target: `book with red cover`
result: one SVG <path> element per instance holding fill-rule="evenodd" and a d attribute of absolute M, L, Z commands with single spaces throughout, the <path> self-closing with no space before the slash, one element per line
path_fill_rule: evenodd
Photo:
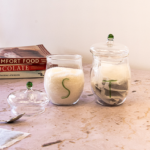
<path fill-rule="evenodd" d="M 0 72 L 4 72 L 19 71 L 35 71 L 42 70 L 46 70 L 46 65 L 38 65 L 40 64 L 36 65 L 31 64 L 33 65 L 19 64 L 16 65 L 16 64 L 13 65 L 0 65 Z"/>
<path fill-rule="evenodd" d="M 41 45 L 28 46 L 18 47 L 12 47 L 0 48 L 0 63 L 1 65 L 6 64 L 45 64 L 46 66 L 46 56 L 50 54 L 45 47 L 41 44 Z"/>

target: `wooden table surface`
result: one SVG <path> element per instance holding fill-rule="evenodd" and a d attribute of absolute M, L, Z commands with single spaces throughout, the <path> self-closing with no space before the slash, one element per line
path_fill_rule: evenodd
<path fill-rule="evenodd" d="M 96 103 L 96 98 L 93 96 L 87 96 L 93 92 L 91 92 L 90 79 L 90 65 L 84 66 L 85 79 L 85 83 L 84 90 L 80 98 L 80 100 L 76 105 L 72 106 L 57 106 L 49 103 L 44 113 L 41 114 L 34 117 L 25 117 L 14 123 L 10 124 L 0 124 L 0 128 L 31 133 L 31 135 L 9 147 L 8 150 L 76 150 L 150 150 L 150 71 L 134 70 L 131 71 L 132 78 L 130 91 L 126 101 L 122 105 L 115 107 L 108 107 L 102 106 Z M 0 119 L 6 119 L 11 115 L 10 108 L 7 102 L 7 97 L 11 92 L 22 89 L 25 89 L 26 84 L 29 80 L 33 82 L 33 89 L 39 89 L 44 91 L 43 78 L 39 78 L 35 79 L 0 79 Z M 42 147 L 43 144 L 56 141 L 60 140 L 63 142 L 46 147 Z"/>

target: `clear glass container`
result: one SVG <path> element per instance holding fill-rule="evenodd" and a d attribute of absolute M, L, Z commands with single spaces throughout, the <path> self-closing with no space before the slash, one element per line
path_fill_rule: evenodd
<path fill-rule="evenodd" d="M 128 57 L 129 53 L 129 49 L 125 46 L 114 42 L 114 36 L 111 34 L 109 34 L 108 39 L 106 43 L 97 43 L 93 45 L 90 49 L 90 50 L 93 55 L 93 62 L 91 72 L 91 85 L 93 92 L 97 99 L 97 102 L 102 105 L 110 106 L 114 106 L 122 104 L 126 99 L 129 89 L 131 76 L 129 62 Z"/>
<path fill-rule="evenodd" d="M 82 65 L 82 57 L 79 55 L 51 55 L 47 56 L 47 62 L 46 71 L 44 77 L 44 84 L 45 90 L 49 99 L 53 104 L 60 105 L 69 105 L 76 104 L 79 100 L 79 98 L 83 90 L 84 84 L 84 77 Z"/>
<path fill-rule="evenodd" d="M 11 110 L 13 114 L 18 115 L 24 113 L 25 113 L 25 116 L 33 116 L 41 113 L 44 112 L 46 106 L 49 102 L 49 101 L 47 97 L 46 93 L 38 90 L 33 90 L 32 87 L 32 82 L 28 82 L 27 85 L 27 89 L 24 89 L 10 93 L 7 99 L 8 102 L 11 107 Z"/>

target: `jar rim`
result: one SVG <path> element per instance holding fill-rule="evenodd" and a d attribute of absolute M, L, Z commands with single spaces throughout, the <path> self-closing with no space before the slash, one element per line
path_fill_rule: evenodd
<path fill-rule="evenodd" d="M 77 54 L 50 54 L 52 55 L 47 55 L 46 58 L 48 59 L 49 58 L 53 60 L 77 60 L 82 59 L 82 56 Z"/>

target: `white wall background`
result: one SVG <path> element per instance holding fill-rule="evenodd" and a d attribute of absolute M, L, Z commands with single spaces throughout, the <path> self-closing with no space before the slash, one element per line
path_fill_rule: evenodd
<path fill-rule="evenodd" d="M 115 37 L 115 41 L 123 44 L 129 47 L 130 51 L 130 62 L 131 68 L 142 69 L 150 70 L 150 0 L 0 0 L 0 47 L 15 46 L 20 46 L 42 44 L 53 54 L 61 54 L 65 53 L 72 54 L 79 54 L 83 56 L 83 63 L 92 63 L 92 56 L 89 50 L 91 45 L 97 42 L 105 42 L 108 34 L 113 33 Z"/>

